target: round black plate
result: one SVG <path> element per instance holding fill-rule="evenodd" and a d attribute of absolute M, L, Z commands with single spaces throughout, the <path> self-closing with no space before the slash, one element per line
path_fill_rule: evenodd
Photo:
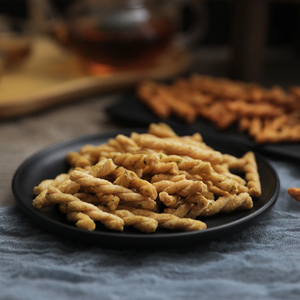
<path fill-rule="evenodd" d="M 56 207 L 50 207 L 39 210 L 35 210 L 31 204 L 34 198 L 33 187 L 45 179 L 52 179 L 57 175 L 63 172 L 67 172 L 69 168 L 65 161 L 66 154 L 70 151 L 78 151 L 80 147 L 86 144 L 98 145 L 119 134 L 129 135 L 132 131 L 145 133 L 148 129 L 132 129 L 113 131 L 80 137 L 64 141 L 50 146 L 40 151 L 24 161 L 15 173 L 12 183 L 12 189 L 17 203 L 20 208 L 29 218 L 48 231 L 73 240 L 100 246 L 116 247 L 120 249 L 125 248 L 155 248 L 187 246 L 197 244 L 209 240 L 229 236 L 244 229 L 255 222 L 267 212 L 276 202 L 279 192 L 279 178 L 272 166 L 261 156 L 257 154 L 257 163 L 262 185 L 262 195 L 254 199 L 254 207 L 250 210 L 238 211 L 227 214 L 223 214 L 201 219 L 206 223 L 208 228 L 202 231 L 186 232 L 176 232 L 160 229 L 152 234 L 145 234 L 130 228 L 125 228 L 123 232 L 111 232 L 98 223 L 95 231 L 89 231 L 77 228 L 74 224 L 67 222 L 65 216 L 59 212 Z M 244 146 L 238 145 L 227 138 L 223 139 L 219 137 L 203 136 L 206 143 L 222 153 L 228 153 L 240 157 L 249 149 Z M 178 135 L 191 135 L 191 130 L 177 130 Z"/>

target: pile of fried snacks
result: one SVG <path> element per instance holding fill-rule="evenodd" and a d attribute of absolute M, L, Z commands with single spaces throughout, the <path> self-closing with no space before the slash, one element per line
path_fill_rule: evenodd
<path fill-rule="evenodd" d="M 192 123 L 199 116 L 209 121 L 219 130 L 223 130 L 227 129 L 235 123 L 240 131 L 246 133 L 258 144 L 267 143 L 296 142 L 300 141 L 300 87 L 292 86 L 286 91 L 278 85 L 268 89 L 256 84 L 237 81 L 224 78 L 219 78 L 194 74 L 187 78 L 179 78 L 171 84 L 165 84 L 152 81 L 144 81 L 139 84 L 136 91 L 139 100 L 152 110 L 152 112 L 163 120 L 173 114 L 187 123 Z"/>
<path fill-rule="evenodd" d="M 149 124 L 148 133 L 141 133 L 132 132 L 130 137 L 120 134 L 103 144 L 97 145 L 85 145 L 77 152 L 71 152 L 67 154 L 66 159 L 70 167 L 69 173 L 59 174 L 55 179 L 46 179 L 33 189 L 36 196 L 33 202 L 34 208 L 38 210 L 51 205 L 58 205 L 61 212 L 66 214 L 67 220 L 76 223 L 77 227 L 89 230 L 94 230 L 96 226 L 95 221 L 112 230 L 123 231 L 125 226 L 132 226 L 143 232 L 152 233 L 159 227 L 171 230 L 189 231 L 202 230 L 207 228 L 206 224 L 198 219 L 221 213 L 227 213 L 237 210 L 247 210 L 253 207 L 252 197 L 257 197 L 261 195 L 261 185 L 255 156 L 253 152 L 247 152 L 241 157 L 237 157 L 214 150 L 205 143 L 200 133 L 195 133 L 189 136 L 179 136 L 165 123 Z"/>

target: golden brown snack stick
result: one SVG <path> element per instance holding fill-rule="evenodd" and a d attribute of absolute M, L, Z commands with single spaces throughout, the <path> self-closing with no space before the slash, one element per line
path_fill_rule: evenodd
<path fill-rule="evenodd" d="M 56 187 L 62 192 L 70 194 L 77 193 L 80 187 L 81 186 L 74 182 L 69 179 L 64 180 L 65 178 L 69 178 L 69 175 L 63 173 L 63 174 L 57 176 L 54 180 L 43 182 L 37 187 L 33 189 L 37 192 L 39 189 L 44 188 L 34 199 L 32 203 L 34 208 L 36 209 L 40 209 L 47 206 L 51 206 L 52 204 L 51 202 L 47 200 L 45 196 L 48 188 L 51 186 Z M 48 185 L 49 183 L 50 181 L 50 185 Z"/>
<path fill-rule="evenodd" d="M 296 187 L 290 187 L 289 189 L 288 187 L 288 191 L 287 189 L 289 195 L 296 200 L 300 202 L 300 188 Z"/>
<path fill-rule="evenodd" d="M 158 84 L 152 81 L 142 81 L 138 86 L 137 90 L 137 94 L 140 100 L 146 105 L 157 115 L 162 118 L 164 118 L 168 117 L 171 113 L 171 109 L 169 105 L 165 102 L 163 97 L 157 93 L 158 88 Z"/>
<path fill-rule="evenodd" d="M 54 180 L 50 179 L 47 179 L 42 181 L 39 185 L 34 187 L 33 190 L 34 194 L 36 195 L 40 194 L 43 190 L 47 188 L 51 185 L 56 187 L 63 182 L 68 179 L 69 179 L 69 174 L 65 173 L 64 173 L 57 175 Z"/>
<path fill-rule="evenodd" d="M 156 123 L 151 123 L 148 128 L 148 133 L 161 138 L 168 137 L 178 137 L 178 136 L 170 126 L 165 123 L 161 123 L 155 124 Z"/>
<path fill-rule="evenodd" d="M 178 142 L 169 141 L 161 139 L 149 134 L 141 134 L 133 133 L 131 136 L 134 141 L 140 146 L 142 147 L 160 150 L 164 150 L 167 154 L 172 155 L 172 154 L 177 155 L 188 156 L 192 158 L 199 159 L 204 161 L 208 161 L 212 163 L 222 163 L 222 154 L 218 151 L 202 149 L 201 148 L 199 152 L 199 148 L 192 145 L 188 145 Z"/>
<path fill-rule="evenodd" d="M 300 141 L 300 124 L 292 125 L 287 124 L 278 130 L 275 129 L 269 126 L 273 124 L 267 124 L 262 130 L 262 131 L 255 136 L 255 139 L 256 143 L 260 144 L 265 143 L 272 143 L 291 142 L 295 142 Z"/>
<path fill-rule="evenodd" d="M 95 195 L 90 194 L 82 192 L 77 192 L 79 193 L 72 194 L 76 197 L 85 202 L 93 204 L 99 204 L 99 200 L 97 196 Z"/>
<path fill-rule="evenodd" d="M 187 123 L 191 123 L 195 121 L 197 114 L 197 113 L 194 108 L 190 103 L 184 102 L 177 98 L 176 96 L 168 86 L 164 85 L 160 85 L 159 89 L 157 91 L 160 97 L 170 108 L 172 113 L 173 113 L 181 119 Z"/>
<path fill-rule="evenodd" d="M 145 209 L 151 211 L 157 211 L 158 207 L 158 205 L 156 201 L 151 199 L 146 199 L 148 200 L 134 201 L 128 201 L 120 200 L 119 206 L 121 205 L 125 205 L 129 207 Z"/>
<path fill-rule="evenodd" d="M 208 105 L 202 105 L 197 107 L 197 113 L 201 116 L 211 121 L 219 130 L 223 130 L 228 128 L 229 127 L 235 122 L 237 118 L 237 114 L 233 111 L 228 108 L 224 101 L 215 101 L 215 102 Z"/>
<path fill-rule="evenodd" d="M 226 102 L 227 107 L 232 111 L 239 115 L 239 116 L 256 117 L 272 117 L 280 115 L 284 113 L 284 110 L 281 108 L 269 103 L 248 103 L 241 100 L 237 100 L 233 101 L 230 101 Z"/>
<path fill-rule="evenodd" d="M 150 175 L 166 173 L 169 174 L 174 175 L 178 174 L 178 167 L 176 163 L 172 162 L 168 162 L 166 163 L 160 163 L 155 167 L 148 167 L 148 166 L 143 169 L 143 175 L 147 175 L 150 174 Z"/>
<path fill-rule="evenodd" d="M 151 179 L 151 183 L 153 183 L 158 182 L 163 180 L 172 181 L 174 182 L 186 179 L 185 175 L 179 175 L 163 174 L 155 174 L 157 175 L 153 175 Z"/>
<path fill-rule="evenodd" d="M 70 179 L 76 182 L 85 187 L 87 187 L 94 193 L 113 194 L 117 196 L 121 199 L 127 201 L 132 201 L 151 200 L 150 198 L 141 194 L 136 193 L 129 189 L 122 186 L 115 185 L 109 181 L 104 179 L 96 178 L 90 175 L 80 171 L 74 170 L 70 175 Z"/>
<path fill-rule="evenodd" d="M 117 208 L 120 202 L 120 198 L 115 195 L 109 194 L 104 194 L 98 193 L 100 194 L 96 194 L 98 199 L 107 206 L 110 210 L 111 211 L 115 211 Z"/>
<path fill-rule="evenodd" d="M 255 117 L 251 119 L 249 125 L 248 134 L 255 140 L 261 133 L 263 129 L 264 124 L 262 119 L 258 117 Z"/>
<path fill-rule="evenodd" d="M 99 161 L 99 162 L 92 166 L 90 170 L 89 169 L 89 174 L 93 176 L 93 177 L 97 177 L 102 178 L 110 174 L 115 170 L 117 166 L 113 163 L 112 159 L 103 159 Z"/>
<path fill-rule="evenodd" d="M 243 156 L 246 160 L 247 162 L 245 166 L 244 167 L 245 174 L 245 178 L 247 182 L 247 185 L 249 189 L 249 191 L 248 191 L 251 196 L 258 197 L 262 194 L 261 187 L 260 179 L 257 167 L 255 156 L 253 152 L 249 151 Z"/>
<path fill-rule="evenodd" d="M 82 228 L 83 229 L 92 231 L 95 230 L 96 226 L 94 221 L 87 215 L 81 212 L 71 212 L 66 214 L 67 218 L 68 221 L 73 222 L 75 223 L 78 228 Z"/>
<path fill-rule="evenodd" d="M 234 194 L 244 192 L 247 190 L 245 187 L 235 180 L 231 179 L 224 175 L 216 172 L 215 172 L 211 174 L 203 174 L 202 176 L 205 183 L 208 181 L 212 182 L 216 187 L 231 194 Z"/>
<path fill-rule="evenodd" d="M 246 181 L 241 177 L 235 174 L 231 173 L 229 169 L 228 164 L 224 163 L 221 165 L 214 165 L 213 168 L 216 172 L 225 176 L 235 181 L 239 184 L 242 185 L 246 185 Z"/>
<path fill-rule="evenodd" d="M 47 191 L 47 187 L 46 189 L 42 190 L 34 199 L 32 203 L 33 207 L 36 209 L 40 209 L 44 207 L 51 206 L 53 203 L 47 200 L 45 196 L 46 196 Z"/>
<path fill-rule="evenodd" d="M 192 205 L 188 203 L 185 203 L 181 205 L 176 209 L 174 209 L 176 210 L 172 212 L 172 215 L 176 216 L 180 218 L 184 218 L 188 213 L 191 209 L 192 207 Z"/>
<path fill-rule="evenodd" d="M 237 209 L 249 209 L 253 207 L 253 202 L 251 196 L 247 193 L 242 193 L 238 195 L 228 195 L 219 197 L 216 201 L 207 200 L 201 195 L 199 195 L 200 199 L 201 199 L 202 205 L 193 206 L 192 210 L 188 213 L 186 217 L 193 218 L 200 216 L 208 217 L 214 215 L 218 213 L 226 213 L 231 212 Z"/>
<path fill-rule="evenodd" d="M 207 145 L 203 142 L 202 137 L 201 135 L 196 133 L 191 136 L 187 136 L 171 137 L 163 137 L 162 139 L 166 140 L 164 141 L 174 142 L 178 142 L 191 145 L 198 147 L 202 149 L 212 150 L 212 148 Z"/>
<path fill-rule="evenodd" d="M 89 216 L 92 220 L 99 221 L 103 224 L 109 229 L 119 231 L 123 231 L 123 227 L 124 223 L 123 220 L 118 217 L 108 213 L 105 213 L 92 204 L 81 201 L 81 200 L 73 195 L 63 193 L 56 188 L 50 186 L 47 191 L 46 196 L 45 196 L 47 200 L 52 202 L 56 204 L 60 204 L 60 210 L 67 213 L 72 212 L 83 212 Z"/>
<path fill-rule="evenodd" d="M 223 162 L 227 164 L 229 168 L 229 169 L 233 169 L 237 171 L 242 172 L 244 169 L 244 165 L 245 167 L 246 162 L 245 158 L 241 157 L 242 158 L 238 158 L 232 155 L 228 154 L 223 154 Z"/>
<path fill-rule="evenodd" d="M 238 119 L 238 128 L 240 132 L 247 132 L 249 130 L 251 119 L 250 117 L 243 117 L 243 116 Z"/>
<path fill-rule="evenodd" d="M 120 185 L 125 187 L 128 188 L 135 189 L 141 193 L 143 195 L 155 200 L 157 197 L 157 192 L 155 186 L 153 185 L 149 182 L 140 178 L 132 171 L 126 171 L 114 181 L 114 184 Z"/>
<path fill-rule="evenodd" d="M 198 220 L 194 220 L 189 218 L 180 218 L 175 216 L 171 214 L 159 213 L 155 213 L 147 210 L 135 209 L 128 208 L 133 214 L 138 215 L 149 217 L 154 219 L 158 222 L 158 226 L 164 228 L 173 230 L 175 229 L 185 231 L 189 231 L 202 230 L 207 228 L 206 224 Z"/>
<path fill-rule="evenodd" d="M 221 189 L 222 188 L 220 188 L 216 186 L 210 181 L 205 181 L 206 186 L 207 184 L 208 190 L 208 191 L 216 196 L 222 196 L 229 195 L 229 192 Z"/>
<path fill-rule="evenodd" d="M 139 149 L 139 148 L 133 140 L 126 136 L 122 134 L 118 134 L 115 139 L 118 143 L 120 148 L 121 148 L 123 152 L 131 152 L 135 150 Z"/>
<path fill-rule="evenodd" d="M 141 231 L 147 233 L 151 233 L 155 232 L 158 226 L 158 222 L 152 218 L 141 216 L 139 216 L 135 215 L 128 210 L 122 209 L 118 210 L 111 212 L 121 218 L 124 222 L 124 226 L 132 226 Z M 110 212 L 109 211 L 106 207 L 102 206 L 98 206 L 98 208 L 106 212 Z"/>
<path fill-rule="evenodd" d="M 207 190 L 207 186 L 201 181 L 184 180 L 176 182 L 168 181 L 160 181 L 152 184 L 156 187 L 158 193 L 163 192 L 165 192 L 171 195 L 177 194 L 183 197 L 194 194 L 198 192 L 206 192 Z"/>
<path fill-rule="evenodd" d="M 37 185 L 39 186 L 35 186 L 33 189 L 33 191 L 35 195 L 39 195 L 42 191 L 48 188 L 54 181 L 53 179 L 47 179 L 45 180 L 44 180 Z M 69 176 L 66 177 L 69 178 Z"/>
<path fill-rule="evenodd" d="M 165 205 L 169 207 L 170 206 L 174 205 L 179 202 L 179 200 L 182 198 L 178 195 L 170 195 L 166 192 L 160 192 L 159 194 L 159 198 L 161 202 Z"/>
<path fill-rule="evenodd" d="M 80 185 L 75 182 L 70 180 L 71 179 L 68 179 L 56 186 L 61 192 L 69 194 L 74 194 L 78 192 L 80 188 Z M 53 186 L 55 186 L 54 184 Z"/>
<path fill-rule="evenodd" d="M 107 158 L 111 158 L 115 165 L 122 166 L 128 169 L 136 170 L 137 169 L 142 169 L 148 166 L 152 168 L 154 168 L 158 165 L 159 161 L 158 157 L 156 155 L 152 154 L 149 155 L 145 154 L 136 154 L 126 153 L 113 152 L 109 153 L 103 153 Z"/>
<path fill-rule="evenodd" d="M 189 157 L 185 157 L 177 155 L 163 155 L 161 159 L 159 160 L 162 162 L 173 162 L 177 164 L 179 170 L 185 170 L 192 174 L 197 174 L 199 175 L 205 173 L 210 174 L 214 171 L 213 170 L 210 163 L 198 159 L 194 159 Z"/>
<path fill-rule="evenodd" d="M 67 163 L 72 167 L 81 167 L 83 168 L 87 166 L 91 166 L 92 164 L 92 163 L 89 158 L 89 155 L 85 155 L 85 154 L 82 155 L 77 152 L 72 152 L 74 151 L 67 153 L 66 159 Z"/>

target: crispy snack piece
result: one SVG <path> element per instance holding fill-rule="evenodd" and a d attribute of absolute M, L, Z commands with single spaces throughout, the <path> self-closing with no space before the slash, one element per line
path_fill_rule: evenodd
<path fill-rule="evenodd" d="M 104 194 L 101 193 L 97 194 L 97 197 L 100 201 L 99 205 L 100 203 L 104 204 L 103 203 L 111 210 L 109 211 L 115 211 L 117 208 L 120 202 L 120 198 L 118 196 L 111 194 Z"/>
<path fill-rule="evenodd" d="M 176 163 L 175 162 L 171 162 L 163 163 L 164 162 L 160 163 L 155 167 L 154 168 L 148 167 L 146 167 L 143 171 L 143 175 L 148 175 L 148 174 L 152 175 L 157 174 L 164 174 L 162 173 L 174 175 L 178 174 L 178 167 Z"/>
<path fill-rule="evenodd" d="M 99 161 L 99 162 L 92 166 L 88 173 L 94 177 L 102 178 L 112 173 L 118 167 L 113 163 L 112 159 L 103 159 Z"/>
<path fill-rule="evenodd" d="M 234 101 L 228 101 L 227 104 L 228 109 L 237 114 L 241 116 L 250 117 L 272 117 L 280 115 L 284 113 L 284 110 L 281 108 L 276 106 L 269 103 L 260 103 L 258 104 L 248 103 L 241 100 L 238 100 Z"/>
<path fill-rule="evenodd" d="M 137 94 L 142 102 L 152 110 L 154 111 L 156 115 L 157 115 L 163 119 L 167 117 L 171 114 L 171 109 L 169 105 L 163 100 L 161 95 L 158 94 L 157 89 L 157 85 L 155 82 L 151 81 L 144 81 L 138 86 L 137 90 Z"/>
<path fill-rule="evenodd" d="M 181 204 L 178 208 L 173 211 L 172 214 L 173 215 L 177 217 L 182 218 L 186 217 L 186 216 L 190 210 L 191 210 L 192 206 L 191 204 L 186 202 L 186 203 Z"/>
<path fill-rule="evenodd" d="M 159 162 L 159 160 L 157 156 L 153 154 L 139 154 L 125 153 L 115 152 L 112 152 L 108 153 L 103 153 L 103 155 L 107 158 L 111 158 L 114 163 L 118 166 L 122 166 L 128 169 L 135 170 L 142 169 L 146 167 L 147 166 L 151 168 L 156 168 Z"/>
<path fill-rule="evenodd" d="M 181 199 L 181 197 L 180 196 L 175 194 L 176 195 L 171 195 L 164 191 L 159 193 L 159 198 L 161 202 L 165 205 L 169 207 L 174 205 L 178 206 L 177 205 Z"/>
<path fill-rule="evenodd" d="M 249 193 L 251 196 L 258 197 L 262 194 L 260 180 L 256 162 L 254 153 L 250 151 L 243 155 L 247 162 L 244 167 L 245 174 L 245 178 L 247 182 L 247 185 L 249 189 Z"/>
<path fill-rule="evenodd" d="M 151 198 L 135 192 L 129 189 L 122 186 L 115 185 L 109 181 L 104 179 L 96 178 L 86 173 L 80 171 L 74 170 L 70 175 L 70 179 L 76 182 L 85 187 L 89 188 L 91 192 L 95 193 L 112 194 L 117 196 L 121 199 L 127 201 L 132 201 L 151 200 Z"/>
<path fill-rule="evenodd" d="M 225 101 L 216 101 L 208 105 L 202 105 L 197 107 L 197 111 L 199 115 L 210 120 L 211 122 L 215 124 L 218 129 L 223 130 L 224 130 L 231 126 L 237 119 L 237 113 L 234 111 L 229 109 L 225 103 Z"/>
<path fill-rule="evenodd" d="M 50 179 L 44 180 L 40 183 L 39 184 L 39 185 L 34 187 L 33 190 L 34 194 L 36 195 L 40 194 L 43 190 L 47 188 L 51 185 L 56 187 L 63 182 L 68 179 L 69 179 L 69 174 L 65 173 L 64 173 L 57 175 L 54 180 Z"/>
<path fill-rule="evenodd" d="M 81 167 L 83 168 L 87 166 L 91 166 L 92 164 L 90 160 L 88 155 L 82 155 L 76 152 L 69 152 L 67 155 L 66 159 L 69 165 L 75 167 Z"/>
<path fill-rule="evenodd" d="M 213 172 L 213 168 L 212 168 L 210 163 L 199 159 L 195 159 L 187 156 L 159 154 L 161 158 L 160 161 L 163 162 L 172 162 L 177 164 L 179 170 L 184 170 L 192 174 L 196 174 L 200 175 L 203 174 L 210 174 Z"/>
<path fill-rule="evenodd" d="M 67 213 L 72 212 L 82 212 L 89 216 L 92 220 L 99 221 L 109 229 L 119 231 L 123 231 L 124 221 L 120 218 L 116 216 L 102 211 L 92 204 L 81 201 L 80 199 L 73 195 L 63 193 L 55 187 L 50 186 L 47 191 L 46 196 L 45 196 L 47 200 L 53 203 L 60 204 L 60 209 L 62 212 L 66 211 Z"/>
<path fill-rule="evenodd" d="M 80 187 L 80 185 L 66 178 L 69 178 L 69 175 L 65 176 L 67 174 L 60 174 L 64 176 L 58 176 L 57 175 L 56 179 L 51 181 L 47 180 L 42 182 L 39 186 L 34 188 L 34 191 L 37 192 L 41 190 L 41 192 L 37 195 L 33 201 L 33 205 L 36 209 L 40 209 L 47 206 L 51 206 L 53 204 L 48 200 L 47 200 L 45 196 L 46 196 L 47 189 L 52 186 L 53 187 L 57 187 L 60 191 L 68 194 L 72 194 L 77 193 Z"/>
<path fill-rule="evenodd" d="M 247 193 L 242 193 L 238 195 L 228 195 L 219 197 L 216 201 L 208 200 L 202 194 L 198 194 L 199 199 L 198 201 L 198 205 L 194 205 L 190 212 L 185 216 L 191 218 L 195 218 L 201 216 L 206 217 L 214 215 L 218 213 L 228 213 L 233 211 L 237 209 L 251 209 L 253 206 L 253 202 L 251 196 Z"/>
<path fill-rule="evenodd" d="M 149 134 L 144 134 L 132 133 L 131 138 L 141 147 L 149 148 L 153 149 L 162 150 L 166 152 L 167 154 L 172 155 L 172 154 L 176 155 L 189 156 L 189 157 L 206 161 L 213 163 L 222 163 L 222 155 L 219 151 L 202 149 L 200 152 L 198 147 L 191 145 L 173 141 L 164 140 Z"/>
<path fill-rule="evenodd" d="M 114 184 L 120 185 L 127 188 L 135 189 L 141 193 L 143 195 L 149 197 L 154 200 L 157 198 L 157 191 L 154 185 L 149 182 L 138 177 L 135 172 L 129 171 L 123 171 L 125 172 L 114 181 Z"/>
<path fill-rule="evenodd" d="M 165 123 L 160 123 L 156 124 L 154 123 L 149 124 L 148 133 L 156 136 L 161 138 L 168 137 L 178 137 L 178 136 L 170 126 Z"/>
<path fill-rule="evenodd" d="M 80 228 L 92 231 L 95 230 L 96 226 L 95 222 L 91 219 L 88 215 L 81 212 L 70 212 L 72 213 L 67 213 L 67 220 L 71 222 L 74 222 L 78 228 Z"/>
<path fill-rule="evenodd" d="M 174 80 L 174 82 L 168 85 L 152 81 L 143 82 L 137 86 L 137 95 L 142 102 L 146 102 L 156 115 L 163 117 L 169 116 L 171 113 L 175 115 L 186 122 L 193 122 L 198 115 L 214 124 L 218 130 L 225 130 L 235 123 L 241 131 L 247 132 L 256 143 L 267 143 L 296 142 L 300 141 L 299 127 L 288 122 L 279 124 L 281 119 L 286 119 L 291 120 L 291 112 L 296 112 L 299 116 L 300 106 L 299 102 L 300 96 L 300 87 L 296 86 L 290 86 L 286 92 L 281 86 L 274 86 L 270 88 L 265 88 L 257 84 L 231 80 L 227 78 L 220 78 L 196 74 L 192 74 L 189 78 L 179 78 Z M 171 133 L 165 128 L 159 126 L 156 128 L 154 127 L 148 132 L 159 137 L 171 137 Z M 167 113 L 161 114 L 160 109 Z M 151 107 L 154 102 L 156 107 Z M 281 128 L 274 128 L 280 125 Z M 299 118 L 297 122 L 299 125 Z"/>
<path fill-rule="evenodd" d="M 127 208 L 129 210 L 134 214 L 136 215 L 149 217 L 154 219 L 158 222 L 158 226 L 163 228 L 175 230 L 173 229 L 188 231 L 202 230 L 207 228 L 206 224 L 198 220 L 195 220 L 187 218 L 180 218 L 173 215 L 172 214 L 158 213 L 153 212 L 146 210 Z"/>
<path fill-rule="evenodd" d="M 138 216 L 134 214 L 128 210 L 124 209 L 114 210 L 113 214 L 116 215 L 121 218 L 124 222 L 124 226 L 132 226 L 141 231 L 147 233 L 151 233 L 155 232 L 158 226 L 158 222 L 155 219 L 147 217 L 142 216 Z M 106 212 L 110 213 L 110 210 L 108 209 L 104 206 L 98 206 L 98 208 Z"/>
<path fill-rule="evenodd" d="M 288 189 L 288 193 L 291 197 L 300 202 L 300 188 L 296 187 L 291 187 Z"/>
<path fill-rule="evenodd" d="M 177 194 L 183 197 L 194 194 L 198 192 L 206 192 L 207 190 L 207 186 L 202 181 L 182 180 L 180 181 L 175 182 L 169 181 L 161 181 L 154 183 L 153 184 L 158 192 L 165 192 L 171 195 Z"/>

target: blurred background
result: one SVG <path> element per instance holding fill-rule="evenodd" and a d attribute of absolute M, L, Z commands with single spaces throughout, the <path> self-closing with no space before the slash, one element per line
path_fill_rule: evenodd
<path fill-rule="evenodd" d="M 267 86 L 279 84 L 284 87 L 300 83 L 300 74 L 299 70 L 300 64 L 300 1 L 242 0 L 237 1 L 229 0 L 199 0 L 202 4 L 205 12 L 202 32 L 198 40 L 193 46 L 191 50 L 197 62 L 192 65 L 192 70 L 204 74 L 219 76 L 226 76 L 231 78 L 249 81 L 255 81 Z M 0 0 L 0 13 L 21 19 L 30 20 L 32 27 L 36 33 L 41 33 L 44 28 L 44 21 L 41 13 L 41 0 L 35 0 L 28 1 L 22 0 Z M 74 1 L 68 0 L 51 0 L 52 4 L 59 13 L 64 14 L 68 7 Z M 183 30 L 188 30 L 194 13 L 188 9 L 182 11 L 184 17 Z"/>

